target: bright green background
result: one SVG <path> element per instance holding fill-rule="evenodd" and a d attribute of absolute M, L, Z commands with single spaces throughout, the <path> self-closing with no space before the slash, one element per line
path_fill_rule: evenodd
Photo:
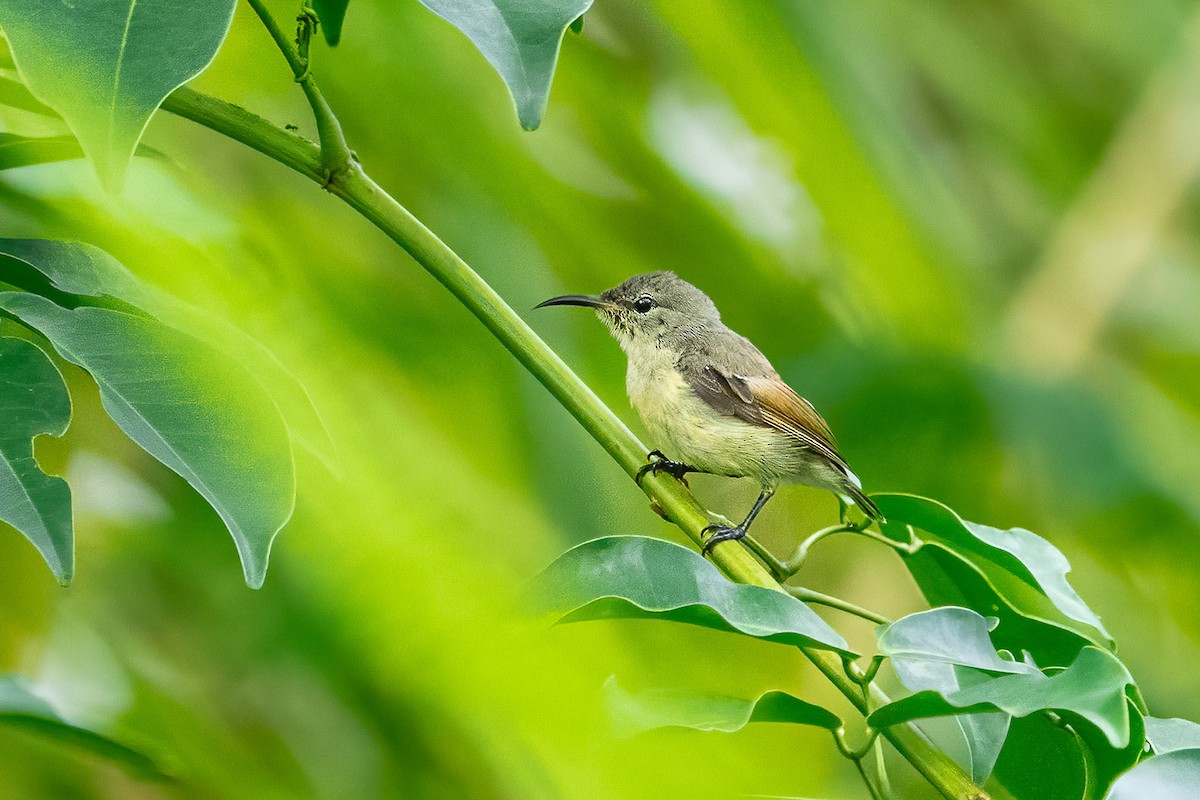
<path fill-rule="evenodd" d="M 1194 185 L 1199 166 L 1200 19 L 1189 2 L 747 2 L 599 0 L 580 36 L 568 35 L 546 118 L 537 133 L 522 133 L 502 82 L 464 36 L 413 0 L 352 0 L 338 49 L 314 43 L 316 73 L 366 168 L 522 310 L 553 294 L 600 291 L 636 272 L 669 267 L 710 292 L 730 325 L 753 339 L 828 418 L 868 489 L 910 491 L 942 499 L 969 519 L 1039 531 L 1072 559 L 1074 585 L 1103 619 L 1157 716 L 1200 717 L 1194 666 L 1200 658 L 1200 256 Z M 600 687 L 612 673 L 629 689 L 667 685 L 752 697 L 775 687 L 843 709 L 828 687 L 788 648 L 654 622 L 591 623 L 550 630 L 515 613 L 526 580 L 566 546 L 603 533 L 675 535 L 593 442 L 440 287 L 374 229 L 295 174 L 187 122 L 159 114 L 146 138 L 175 163 L 136 162 L 123 196 L 107 196 L 84 161 L 0 174 L 0 235 L 81 239 L 107 249 L 140 276 L 237 323 L 269 344 L 309 387 L 343 456 L 341 478 L 302 458 L 297 516 L 278 539 L 264 590 L 246 590 L 230 537 L 200 497 L 118 434 L 78 371 L 69 369 L 77 415 L 65 442 L 41 442 L 42 463 L 71 477 L 77 508 L 77 580 L 61 590 L 33 548 L 13 531 L 0 531 L 0 672 L 24 672 L 65 715 L 141 746 L 185 779 L 179 787 L 144 786 L 98 760 L 0 728 L 0 791 L 7 797 L 180 797 L 257 798 L 866 796 L 824 732 L 759 724 L 733 735 L 661 731 L 627 742 L 609 738 Z M 243 6 L 216 64 L 194 85 L 283 122 L 307 123 L 305 101 L 265 33 Z M 921 606 L 896 559 L 867 543 L 831 540 L 802 572 L 804 583 L 897 616 Z M 529 312 L 536 326 L 624 417 L 623 358 L 597 322 L 581 311 Z M 765 512 L 759 532 L 781 552 L 836 513 L 828 495 L 790 487 Z M 738 516 L 753 498 L 753 486 L 698 476 L 692 484 L 712 507 Z M 38 117 L 4 109 L 1 128 L 26 135 L 66 132 Z M 860 649 L 870 646 L 867 624 L 827 615 Z M 916 798 L 922 785 L 897 764 L 896 784 Z"/>

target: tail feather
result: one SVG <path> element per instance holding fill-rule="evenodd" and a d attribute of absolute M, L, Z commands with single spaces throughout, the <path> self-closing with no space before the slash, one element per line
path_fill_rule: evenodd
<path fill-rule="evenodd" d="M 883 522 L 885 520 L 876 504 L 871 500 L 855 482 L 848 481 L 844 487 L 845 495 L 865 514 L 869 517 L 877 521 Z"/>

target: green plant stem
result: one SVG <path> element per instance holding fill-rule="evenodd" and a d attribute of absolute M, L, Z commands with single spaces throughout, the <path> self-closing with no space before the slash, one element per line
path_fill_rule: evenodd
<path fill-rule="evenodd" d="M 318 149 L 310 142 L 244 110 L 184 88 L 171 95 L 162 107 L 245 144 L 316 181 L 344 201 L 396 242 L 467 307 L 582 425 L 632 479 L 645 462 L 648 450 L 628 428 L 479 275 L 422 223 L 381 188 L 353 160 L 345 170 L 326 176 Z M 986 800 L 987 795 L 973 783 L 963 770 L 911 725 L 898 725 L 881 732 L 914 767 L 949 800 Z M 661 510 L 664 516 L 682 529 L 699 548 L 710 518 L 684 485 L 668 475 L 649 475 L 641 481 L 641 488 Z M 711 558 L 733 581 L 783 591 L 779 584 L 744 546 L 731 540 L 712 548 Z M 803 654 L 864 714 L 867 707 L 859 685 L 845 673 L 839 656 L 824 650 L 802 647 Z M 890 699 L 872 685 L 876 705 L 886 704 Z"/>
<path fill-rule="evenodd" d="M 892 621 L 877 613 L 868 610 L 836 597 L 803 587 L 791 586 L 784 586 L 785 592 L 805 602 L 830 607 L 878 624 L 888 624 Z"/>
<path fill-rule="evenodd" d="M 248 0 L 249 4 L 258 16 L 291 67 L 295 81 L 302 87 L 314 115 L 320 143 L 320 156 L 324 171 L 324 178 L 327 183 L 335 175 L 349 168 L 354 162 L 354 156 L 347 143 L 340 123 L 318 86 L 309 67 L 307 52 L 303 55 L 274 20 L 265 6 L 263 0 Z"/>
<path fill-rule="evenodd" d="M 852 759 L 855 766 L 872 799 L 873 800 L 887 800 L 876 788 L 874 782 L 868 774 L 862 762 L 862 758 Z"/>
<path fill-rule="evenodd" d="M 776 558 L 755 542 L 752 548 L 776 575 L 781 580 L 785 580 L 798 572 L 806 561 L 813 546 L 827 537 L 842 533 L 852 533 L 882 543 L 898 551 L 908 553 L 915 552 L 913 547 L 866 528 L 850 524 L 840 524 L 821 529 L 808 537 L 797 547 L 790 559 L 780 560 Z"/>

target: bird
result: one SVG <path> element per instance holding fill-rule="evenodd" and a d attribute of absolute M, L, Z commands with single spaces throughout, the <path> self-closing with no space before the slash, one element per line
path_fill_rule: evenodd
<path fill-rule="evenodd" d="M 599 295 L 563 295 L 546 300 L 535 307 L 576 306 L 592 308 L 626 353 L 628 364 L 626 385 L 629 401 L 659 448 L 648 453 L 648 464 L 637 473 L 639 482 L 646 473 L 666 472 L 681 480 L 688 472 L 757 480 L 761 492 L 741 524 L 709 526 L 705 529 L 704 555 L 720 542 L 741 539 L 781 484 L 796 483 L 831 491 L 844 503 L 854 504 L 871 520 L 883 520 L 877 505 L 863 492 L 861 483 L 838 450 L 831 429 L 812 404 L 793 390 L 754 344 L 725 325 L 715 304 L 703 291 L 667 270 L 636 275 Z"/>

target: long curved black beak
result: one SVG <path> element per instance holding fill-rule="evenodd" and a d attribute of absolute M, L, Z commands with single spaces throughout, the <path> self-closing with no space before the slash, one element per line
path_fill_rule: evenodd
<path fill-rule="evenodd" d="M 588 307 L 601 309 L 611 307 L 612 304 L 599 297 L 583 295 L 565 295 L 549 299 L 538 304 L 534 309 L 550 306 L 563 305 Z"/>

